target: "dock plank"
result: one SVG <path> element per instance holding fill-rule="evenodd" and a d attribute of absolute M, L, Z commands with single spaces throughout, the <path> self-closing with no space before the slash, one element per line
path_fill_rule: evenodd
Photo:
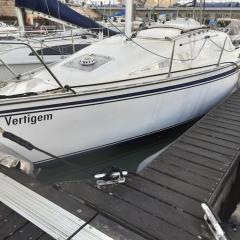
<path fill-rule="evenodd" d="M 221 107 L 220 105 L 219 110 L 224 111 L 226 111 L 230 114 L 237 116 L 239 113 L 240 115 L 240 111 L 238 109 L 236 110 L 237 109 L 232 109 L 232 108 L 225 105 L 222 106 Z"/>
<path fill-rule="evenodd" d="M 209 119 L 203 119 L 199 125 L 201 124 L 205 125 L 203 124 L 207 124 L 213 126 L 221 127 L 226 129 L 235 131 L 237 135 L 238 134 L 239 136 L 240 132 L 240 126 L 237 126 L 228 122 L 227 124 L 227 122 L 217 121 L 213 119 L 207 118 Z"/>
<path fill-rule="evenodd" d="M 235 101 L 231 101 L 231 104 L 228 100 L 228 103 L 227 101 L 220 107 L 222 108 L 231 109 L 229 110 L 234 111 L 238 113 L 240 112 L 239 106 L 238 103 L 237 105 Z"/>
<path fill-rule="evenodd" d="M 143 178 L 139 177 L 135 177 L 130 179 L 126 182 L 126 185 L 138 191 L 143 192 L 143 194 L 145 194 L 155 198 L 159 201 L 161 201 L 169 205 L 182 211 L 190 214 L 200 219 L 203 215 L 203 213 L 200 207 L 200 202 L 193 199 L 189 198 L 182 194 L 171 190 L 160 185 Z"/>
<path fill-rule="evenodd" d="M 204 128 L 208 130 L 210 130 L 223 133 L 229 135 L 229 136 L 233 136 L 233 140 L 234 138 L 235 137 L 239 138 L 240 136 L 240 135 L 239 131 L 235 131 L 234 127 L 230 128 L 229 128 L 223 124 L 216 124 L 206 121 L 205 122 L 197 123 L 197 126 Z"/>
<path fill-rule="evenodd" d="M 190 162 L 203 166 L 204 166 L 210 169 L 219 171 L 224 172 L 225 169 L 227 169 L 227 165 L 221 162 L 217 161 L 211 159 L 206 156 L 201 156 L 196 153 L 192 152 L 191 152 L 187 149 L 179 147 L 180 146 L 175 146 L 174 149 L 174 151 L 171 151 L 171 149 L 167 149 L 164 153 L 168 154 L 168 156 L 174 156 L 180 158 L 178 159 L 183 159 Z"/>
<path fill-rule="evenodd" d="M 17 213 L 4 204 L 0 202 L 0 239 L 13 240 L 23 240 L 27 239 L 32 240 L 38 239 L 43 235 L 47 235 L 47 234 L 33 224 L 28 221 Z"/>
<path fill-rule="evenodd" d="M 212 129 L 212 127 L 202 125 L 200 126 L 195 126 L 193 130 L 195 132 L 200 134 L 204 134 L 208 136 L 217 138 L 218 139 L 222 139 L 234 144 L 238 144 L 240 140 L 240 137 L 236 136 L 232 136 L 234 135 L 228 133 L 220 128 Z"/>
<path fill-rule="evenodd" d="M 181 138 L 181 142 L 186 143 L 191 145 L 200 147 L 207 150 L 215 152 L 220 154 L 225 155 L 228 157 L 234 156 L 232 155 L 236 152 L 234 149 L 230 148 L 220 145 L 219 145 L 217 141 L 214 143 L 209 142 L 205 140 L 199 139 L 194 138 L 188 135 L 189 136 L 185 135 Z"/>
<path fill-rule="evenodd" d="M 235 117 L 235 119 L 232 117 L 225 116 L 213 115 L 209 115 L 208 118 L 214 121 L 217 121 L 218 122 L 231 124 L 233 126 L 239 127 L 240 125 L 240 124 L 236 119 Z"/>
<path fill-rule="evenodd" d="M 225 119 L 230 120 L 236 122 L 234 123 L 238 122 L 240 115 L 240 113 L 236 113 L 230 112 L 226 110 L 217 109 L 216 111 L 209 113 L 209 117 L 211 117 L 221 119 Z"/>
<path fill-rule="evenodd" d="M 111 194 L 107 194 L 93 186 L 92 184 L 78 182 L 74 184 L 72 182 L 67 188 L 68 192 L 86 201 L 91 205 L 97 208 L 101 213 L 110 216 L 113 220 L 115 219 L 119 221 L 129 227 L 138 232 L 143 236 L 152 239 L 171 240 L 173 239 L 180 240 L 184 239 L 189 240 L 197 239 L 198 238 L 168 223 L 129 203 L 121 200 L 117 198 Z M 65 188 L 67 183 L 65 183 Z"/>
<path fill-rule="evenodd" d="M 111 219 L 110 219 L 99 214 L 91 221 L 91 226 L 92 226 L 98 229 L 104 233 L 109 236 L 113 239 L 123 240 L 127 239 L 128 240 L 146 240 L 149 239 L 144 237 L 140 235 L 139 234 L 139 233 L 131 231 L 131 230 L 116 222 Z"/>
<path fill-rule="evenodd" d="M 186 196 L 199 201 L 202 202 L 209 197 L 209 192 L 201 188 L 185 182 L 170 176 L 154 170 L 148 167 L 148 168 L 143 171 L 140 175 L 144 177 L 165 187 L 177 192 L 185 195 Z"/>
<path fill-rule="evenodd" d="M 223 109 L 221 107 L 217 108 L 214 112 L 212 112 L 209 113 L 211 117 L 213 115 L 217 115 L 221 118 L 222 117 L 226 118 L 230 118 L 231 120 L 231 118 L 235 119 L 235 120 L 239 118 L 240 114 L 240 113 L 232 111 L 231 111 L 228 109 Z"/>
<path fill-rule="evenodd" d="M 221 117 L 222 118 L 218 117 L 218 118 L 211 116 L 208 117 L 208 122 L 210 123 L 214 122 L 217 124 L 215 125 L 224 124 L 226 128 L 233 129 L 235 128 L 239 133 L 240 129 L 240 124 L 235 120 L 225 119 L 227 118 Z"/>
<path fill-rule="evenodd" d="M 13 213 L 13 210 L 12 210 L 2 203 L 0 201 L 0 221 L 4 220 L 6 217 Z"/>
<path fill-rule="evenodd" d="M 154 161 L 149 168 L 164 173 L 168 175 L 184 181 L 193 185 L 199 187 L 208 191 L 211 191 L 214 186 L 215 186 L 216 182 L 216 181 L 205 177 L 200 175 L 180 166 L 178 166 L 170 164 L 166 161 L 165 162 L 161 161 Z"/>
<path fill-rule="evenodd" d="M 208 143 L 215 144 L 216 144 L 223 147 L 235 150 L 235 151 L 239 149 L 239 144 L 232 142 L 229 141 L 224 139 L 218 138 L 215 136 L 211 136 L 207 135 L 200 131 L 200 133 L 196 131 L 195 132 L 193 128 L 191 132 L 192 133 L 185 133 L 185 136 L 187 136 L 191 138 L 192 139 L 196 139 L 204 141 Z"/>
<path fill-rule="evenodd" d="M 40 238 L 44 233 L 43 231 L 31 223 L 29 221 L 28 223 L 21 228 L 22 229 L 17 230 L 14 234 L 7 238 L 7 240 L 36 240 Z"/>
<path fill-rule="evenodd" d="M 196 162 L 188 161 L 182 158 L 179 158 L 179 156 L 171 155 L 170 153 L 166 155 L 164 153 L 162 154 L 161 155 L 161 162 L 165 162 L 166 164 L 170 164 L 185 169 L 185 170 L 194 174 L 196 174 L 205 178 L 211 179 L 213 184 L 214 183 L 220 179 L 223 174 L 222 170 L 216 170 L 205 166 Z M 152 163 L 153 165 L 158 164 L 158 161 L 155 161 Z"/>
<path fill-rule="evenodd" d="M 232 97 L 230 98 L 221 105 L 220 108 L 225 108 L 233 110 L 237 112 L 240 112 L 239 105 L 235 103 L 237 102 L 235 101 L 238 101 L 238 99 L 239 98 L 235 97 L 236 98 Z"/>
<path fill-rule="evenodd" d="M 187 232 L 194 235 L 200 235 L 200 227 L 203 222 L 196 218 L 176 208 L 170 206 L 162 202 L 157 199 L 128 187 L 129 186 L 122 185 L 116 188 L 108 189 L 114 196 L 135 206 L 162 220 L 167 222 L 179 228 L 181 228 Z"/>
<path fill-rule="evenodd" d="M 190 152 L 195 153 L 200 156 L 210 158 L 208 159 L 212 159 L 216 161 L 221 162 L 227 165 L 228 165 L 228 156 L 216 152 L 212 152 L 211 150 L 204 149 L 204 148 L 188 144 L 189 143 L 179 142 L 178 141 L 177 147 L 180 148 L 184 149 Z"/>
<path fill-rule="evenodd" d="M 13 213 L 7 216 L 7 217 L 0 221 L 0 239 L 4 239 L 11 236 L 12 235 L 19 229 L 23 227 L 26 223 L 27 225 L 27 220 L 22 217 L 18 214 L 14 212 Z"/>
<path fill-rule="evenodd" d="M 240 102 L 239 100 L 239 96 L 235 96 L 233 94 L 231 98 L 226 100 L 225 103 L 228 104 L 233 104 L 238 106 Z"/>
<path fill-rule="evenodd" d="M 52 237 L 46 234 L 43 234 L 42 236 L 37 239 L 39 240 L 54 240 Z"/>

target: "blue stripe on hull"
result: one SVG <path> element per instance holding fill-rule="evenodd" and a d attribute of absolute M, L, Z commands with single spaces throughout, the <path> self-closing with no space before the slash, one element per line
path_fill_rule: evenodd
<path fill-rule="evenodd" d="M 38 112 L 43 112 L 63 109 L 63 107 L 65 107 L 64 109 L 70 108 L 83 107 L 81 106 L 92 105 L 103 104 L 109 101 L 109 102 L 120 101 L 126 100 L 134 98 L 146 97 L 152 95 L 161 94 L 167 92 L 175 91 L 188 88 L 194 87 L 223 79 L 225 77 L 230 76 L 237 72 L 237 69 L 233 69 L 226 72 L 209 77 L 203 79 L 190 82 L 186 83 L 179 84 L 171 86 L 165 87 L 149 90 L 142 91 L 119 95 L 100 98 L 85 100 L 55 104 L 38 106 L 34 107 L 23 108 L 7 110 L 0 111 L 0 114 L 16 113 L 25 112 L 27 111 L 29 114 L 31 111 Z M 19 114 L 15 114 L 13 115 L 17 115 Z"/>

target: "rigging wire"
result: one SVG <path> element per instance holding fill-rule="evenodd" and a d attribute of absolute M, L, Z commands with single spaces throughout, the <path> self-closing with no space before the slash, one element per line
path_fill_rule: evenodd
<path fill-rule="evenodd" d="M 123 31 L 122 31 L 108 18 L 105 19 L 119 32 L 119 33 L 123 35 L 128 39 L 128 38 Z M 91 0 L 90 0 L 91 4 L 97 9 L 99 10 L 99 7 Z M 101 17 L 105 17 L 105 16 L 101 14 Z M 102 26 L 103 28 L 105 27 L 103 26 Z"/>
<path fill-rule="evenodd" d="M 92 18 L 89 14 L 84 8 L 84 6 L 82 6 L 79 2 L 78 5 L 81 9 L 83 12 L 84 14 L 85 12 L 85 15 L 89 18 L 88 23 L 90 27 L 90 24 L 91 26 L 90 21 Z"/>
<path fill-rule="evenodd" d="M 57 4 L 58 18 L 60 20 L 61 20 L 60 11 L 59 1 L 57 0 L 56 0 Z M 58 44 L 59 53 L 61 53 L 62 52 L 63 54 L 63 46 L 59 46 Z M 44 0 L 46 1 L 48 0 Z"/>
<path fill-rule="evenodd" d="M 164 56 L 160 54 L 154 52 L 138 43 L 131 38 L 133 37 L 129 37 L 122 31 L 108 18 L 105 19 L 119 32 L 119 33 L 125 37 L 126 37 L 127 40 L 132 42 L 139 47 L 145 51 L 149 53 L 158 57 L 163 58 L 169 60 L 172 58 Z M 187 59 L 172 59 L 175 61 L 186 62 L 195 60 L 200 54 L 202 50 L 205 45 L 206 41 L 205 41 L 200 49 L 200 50 L 196 57 Z M 99 9 L 97 5 L 91 0 L 90 0 L 91 4 L 96 8 Z M 49 9 L 48 7 L 47 0 L 45 0 L 46 5 L 48 9 L 49 15 L 50 13 Z"/>
<path fill-rule="evenodd" d="M 59 20 L 61 20 L 60 11 L 59 1 L 57 0 L 55 1 L 57 1 L 58 15 Z"/>
<path fill-rule="evenodd" d="M 236 48 L 232 49 L 233 50 L 228 50 L 224 48 L 224 50 L 222 46 L 220 46 L 215 42 L 211 39 L 209 39 L 213 44 L 222 50 L 222 49 L 227 52 L 232 52 L 236 50 Z"/>
<path fill-rule="evenodd" d="M 48 4 L 47 0 L 45 0 L 45 2 L 49 16 L 51 16 Z"/>
<path fill-rule="evenodd" d="M 60 20 L 61 20 L 60 7 L 59 0 L 56 0 L 57 4 L 58 18 Z M 50 11 L 47 0 L 45 0 L 45 4 L 47 8 L 48 13 L 51 17 Z M 62 52 L 63 54 L 63 46 L 59 46 L 59 53 L 61 53 Z M 90 22 L 90 17 L 89 20 Z"/>
<path fill-rule="evenodd" d="M 149 53 L 158 57 L 163 58 L 168 60 L 172 60 L 170 59 L 172 58 L 164 56 L 160 54 L 154 52 L 138 43 L 132 39 L 132 37 L 129 38 L 126 34 L 117 27 L 111 20 L 107 18 L 107 21 L 121 33 L 127 40 L 132 42 L 136 45 L 141 48 L 145 51 Z M 173 58 L 174 61 L 186 62 L 195 60 L 200 54 L 204 47 L 207 39 L 206 39 L 201 47 L 199 52 L 196 57 L 195 57 L 191 59 L 181 59 L 183 60 Z M 99 10 L 98 6 L 91 0 L 90 0 L 91 4 L 96 8 Z"/>
<path fill-rule="evenodd" d="M 174 61 L 177 61 L 186 62 L 195 60 L 200 54 L 204 47 L 207 41 L 207 39 L 205 39 L 205 40 L 197 55 L 195 57 L 187 59 L 179 59 L 173 58 Z M 169 60 L 171 60 L 171 58 L 169 57 L 164 56 L 156 53 L 146 48 L 134 41 L 133 42 L 144 50 L 156 56 Z"/>

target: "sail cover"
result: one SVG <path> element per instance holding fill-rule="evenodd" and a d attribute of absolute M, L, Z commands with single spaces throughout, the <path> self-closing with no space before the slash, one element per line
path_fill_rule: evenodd
<path fill-rule="evenodd" d="M 104 28 L 93 20 L 75 11 L 66 5 L 57 0 L 15 0 L 15 6 L 21 8 L 25 8 L 29 9 L 46 14 L 61 20 L 78 26 L 84 28 L 93 28 L 97 29 L 102 28 L 105 35 L 109 35 L 111 36 L 116 34 L 117 32 Z"/>
<path fill-rule="evenodd" d="M 231 19 L 229 25 L 226 26 L 227 32 L 227 34 L 232 35 L 239 35 L 240 33 L 240 20 L 236 19 Z"/>

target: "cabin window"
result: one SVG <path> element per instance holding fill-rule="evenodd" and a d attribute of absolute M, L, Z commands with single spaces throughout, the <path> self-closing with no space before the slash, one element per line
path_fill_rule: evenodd
<path fill-rule="evenodd" d="M 49 47 L 45 47 L 36 51 L 39 55 L 49 56 L 52 55 L 69 55 L 73 54 L 73 46 L 72 44 L 69 44 L 65 45 L 55 46 Z M 78 51 L 90 45 L 91 44 L 76 44 L 74 45 L 75 51 Z M 30 53 L 29 56 L 34 56 L 34 53 Z"/>
<path fill-rule="evenodd" d="M 224 28 L 228 26 L 231 22 L 232 21 L 221 21 L 221 20 L 217 22 L 217 27 L 220 28 Z"/>
<path fill-rule="evenodd" d="M 0 36 L 0 41 L 7 40 L 15 40 L 15 37 L 13 36 Z"/>

